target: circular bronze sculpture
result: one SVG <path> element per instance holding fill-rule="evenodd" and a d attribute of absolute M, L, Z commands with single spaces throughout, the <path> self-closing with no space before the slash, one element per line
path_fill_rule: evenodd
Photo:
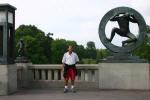
<path fill-rule="evenodd" d="M 139 13 L 135 10 L 131 8 L 127 7 L 119 7 L 115 8 L 106 13 L 103 17 L 100 23 L 99 28 L 99 36 L 101 41 L 105 46 L 107 48 L 116 53 L 123 52 L 127 52 L 125 53 L 131 52 L 142 44 L 143 41 L 145 36 L 146 36 L 146 25 L 145 21 L 140 13 Z M 135 44 L 130 46 L 126 46 L 120 47 L 116 46 L 113 44 L 112 44 L 110 39 L 107 39 L 105 32 L 106 25 L 108 22 L 108 21 L 112 20 L 112 17 L 114 17 L 120 14 L 128 14 L 134 16 L 135 20 L 136 19 L 139 29 L 139 36 L 138 38 L 134 40 Z M 118 23 L 119 25 L 119 22 Z"/>
<path fill-rule="evenodd" d="M 100 39 L 104 46 L 113 52 L 114 52 L 114 56 L 108 57 L 107 56 L 106 62 L 144 62 L 147 61 L 136 56 L 131 56 L 131 52 L 141 45 L 144 40 L 144 39 L 146 35 L 146 24 L 144 19 L 140 13 L 139 13 L 135 10 L 131 8 L 127 7 L 118 7 L 111 10 L 104 15 L 100 23 L 99 28 L 99 35 Z M 111 29 L 111 37 L 109 38 L 106 37 L 105 29 L 108 22 L 109 21 L 114 21 L 118 22 L 119 28 L 115 28 Z M 130 38 L 127 40 L 122 42 L 122 47 L 117 46 L 111 43 L 112 39 L 114 38 L 115 34 L 117 34 L 123 37 L 125 37 Z M 129 22 L 136 23 L 138 24 L 139 32 L 138 37 L 131 33 L 130 30 L 129 26 Z M 126 46 L 124 45 L 128 43 L 132 43 L 132 45 L 128 45 Z M 123 16 L 120 16 L 121 15 Z"/>

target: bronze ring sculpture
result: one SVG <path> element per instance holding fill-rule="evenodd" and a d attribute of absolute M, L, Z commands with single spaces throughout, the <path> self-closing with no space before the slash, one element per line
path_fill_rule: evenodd
<path fill-rule="evenodd" d="M 131 52 L 141 45 L 146 35 L 146 24 L 144 19 L 140 13 L 139 13 L 135 10 L 131 8 L 127 7 L 118 7 L 116 8 L 115 8 L 106 13 L 103 17 L 99 25 L 99 36 L 101 41 L 105 47 L 109 49 L 115 53 L 129 53 Z M 138 36 L 137 40 L 134 45 L 127 46 L 123 47 L 119 47 L 111 43 L 107 38 L 105 32 L 106 25 L 110 19 L 114 16 L 115 16 L 119 14 L 126 14 L 124 13 L 133 14 L 135 18 L 137 21 L 139 29 L 139 38 Z"/>

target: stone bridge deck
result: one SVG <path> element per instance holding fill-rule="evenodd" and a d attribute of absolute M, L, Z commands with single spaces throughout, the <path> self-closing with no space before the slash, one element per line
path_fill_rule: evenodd
<path fill-rule="evenodd" d="M 150 91 L 138 91 L 122 90 L 110 90 L 88 89 L 77 89 L 77 93 L 67 92 L 69 93 L 63 93 L 63 89 L 61 88 L 53 89 L 36 89 L 20 90 L 16 93 L 6 96 L 0 96 L 0 100 L 150 100 Z"/>

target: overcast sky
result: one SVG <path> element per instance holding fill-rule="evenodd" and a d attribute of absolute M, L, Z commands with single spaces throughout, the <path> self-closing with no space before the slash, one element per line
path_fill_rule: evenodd
<path fill-rule="evenodd" d="M 76 41 L 79 45 L 81 44 L 85 46 L 88 41 L 92 41 L 96 43 L 96 48 L 104 48 L 104 47 L 100 41 L 98 33 L 98 29 L 101 18 L 110 10 L 117 7 L 124 6 L 130 7 L 136 10 L 143 15 L 144 18 L 147 24 L 150 25 L 150 0 L 0 0 L 0 3 L 8 3 L 16 7 L 17 8 L 16 13 L 16 28 L 20 25 L 22 24 L 29 25 L 29 24 L 37 26 L 40 29 L 46 33 L 50 32 L 54 33 L 53 38 L 62 38 L 68 40 L 72 40 Z M 121 45 L 120 39 L 123 38 L 118 36 L 117 39 L 113 39 L 113 43 L 117 45 Z M 132 27 L 134 27 L 133 32 L 138 30 L 137 26 L 133 25 Z M 107 30 L 111 31 L 111 29 L 107 28 Z"/>

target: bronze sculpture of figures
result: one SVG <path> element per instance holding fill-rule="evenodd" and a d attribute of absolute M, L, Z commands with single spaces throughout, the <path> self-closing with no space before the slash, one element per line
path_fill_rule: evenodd
<path fill-rule="evenodd" d="M 125 41 L 122 41 L 122 46 L 125 46 L 125 42 L 126 43 L 136 42 L 137 40 L 136 36 L 130 32 L 129 26 L 129 22 L 136 23 L 137 23 L 137 21 L 134 16 L 133 14 L 126 13 L 121 16 L 120 15 L 122 14 L 118 14 L 114 16 L 111 18 L 110 17 L 110 21 L 117 21 L 119 26 L 119 28 L 114 27 L 111 32 L 111 36 L 110 39 L 107 39 L 111 42 L 114 37 L 116 33 L 121 36 L 124 37 L 128 37 L 129 39 Z"/>
<path fill-rule="evenodd" d="M 23 56 L 24 54 L 25 43 L 24 43 L 23 39 L 19 39 L 21 40 L 18 42 L 16 47 L 20 46 L 19 47 L 18 52 L 19 57 Z"/>

